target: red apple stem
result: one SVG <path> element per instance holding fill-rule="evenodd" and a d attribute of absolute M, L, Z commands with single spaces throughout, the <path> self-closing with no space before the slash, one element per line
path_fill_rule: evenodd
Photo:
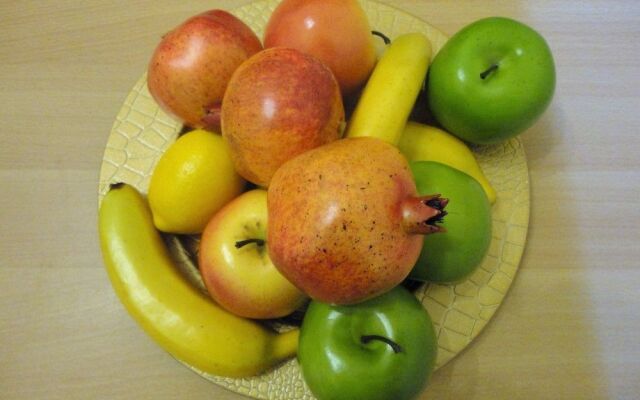
<path fill-rule="evenodd" d="M 385 45 L 389 45 L 391 42 L 390 38 L 383 33 L 375 30 L 372 30 L 371 33 L 372 34 L 381 38 L 382 38 L 385 44 Z"/>
<path fill-rule="evenodd" d="M 445 228 L 436 224 L 442 223 L 447 213 L 444 209 L 450 200 L 440 197 L 440 194 L 431 195 L 407 198 L 401 205 L 402 209 L 403 221 L 404 228 L 407 233 L 427 235 L 433 233 L 444 232 Z"/>
<path fill-rule="evenodd" d="M 251 238 L 243 240 L 237 241 L 236 240 L 235 247 L 239 249 L 249 244 L 254 243 L 258 246 L 262 246 L 266 243 L 263 239 L 255 238 Z"/>
<path fill-rule="evenodd" d="M 492 64 L 489 68 L 480 74 L 480 78 L 484 80 L 485 79 L 493 72 L 498 69 L 498 64 Z"/>
<path fill-rule="evenodd" d="M 201 119 L 202 124 L 204 129 L 217 133 L 221 133 L 221 102 L 216 102 L 205 107 L 204 111 L 204 115 Z"/>
<path fill-rule="evenodd" d="M 386 337 L 378 335 L 363 335 L 360 339 L 363 344 L 366 344 L 374 340 L 381 341 L 389 345 L 396 354 L 402 352 L 403 350 L 401 346 L 397 343 Z"/>

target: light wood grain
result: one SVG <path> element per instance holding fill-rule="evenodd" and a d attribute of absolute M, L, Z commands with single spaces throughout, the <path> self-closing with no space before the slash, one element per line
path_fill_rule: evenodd
<path fill-rule="evenodd" d="M 104 271 L 96 235 L 98 173 L 107 136 L 125 96 L 145 69 L 150 54 L 161 35 L 186 17 L 209 8 L 232 8 L 250 1 L 30 1 L 0 1 L 0 212 L 0 399 L 33 399 L 241 399 L 188 371 L 159 348 L 137 327 L 114 296 Z M 436 374 L 421 398 L 480 399 L 572 399 L 637 398 L 640 388 L 640 341 L 636 338 L 640 328 L 640 207 L 640 134 L 640 3 L 633 1 L 431 1 L 403 1 L 388 2 L 417 15 L 450 34 L 476 19 L 491 15 L 511 16 L 534 26 L 548 39 L 557 61 L 558 83 L 555 99 L 544 117 L 522 136 L 530 170 L 532 199 L 530 230 L 520 271 L 499 312 L 470 347 Z"/>

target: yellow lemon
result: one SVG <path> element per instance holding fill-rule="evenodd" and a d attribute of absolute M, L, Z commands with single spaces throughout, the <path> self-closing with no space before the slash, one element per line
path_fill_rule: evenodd
<path fill-rule="evenodd" d="M 156 228 L 165 232 L 181 234 L 190 234 L 201 233 L 209 220 L 222 206 L 240 194 L 243 190 L 245 182 L 235 171 L 228 146 L 221 135 L 203 130 L 194 130 L 179 137 L 160 158 L 151 178 L 148 194 L 148 198 Z"/>
<path fill-rule="evenodd" d="M 472 152 L 464 142 L 456 137 L 440 129 L 415 122 L 409 121 L 406 125 L 400 139 L 398 146 L 401 151 L 409 161 L 436 161 L 464 172 L 476 179 L 483 188 L 491 204 L 496 201 L 496 192 L 484 174 Z"/>

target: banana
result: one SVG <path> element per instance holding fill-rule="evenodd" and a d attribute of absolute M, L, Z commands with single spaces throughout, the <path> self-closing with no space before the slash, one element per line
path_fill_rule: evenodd
<path fill-rule="evenodd" d="M 434 161 L 442 163 L 466 173 L 476 179 L 482 186 L 490 203 L 494 203 L 496 199 L 496 192 L 484 174 L 472 152 L 462 140 L 440 129 L 415 122 L 409 121 L 406 125 L 398 144 L 399 149 L 409 161 Z"/>
<path fill-rule="evenodd" d="M 116 293 L 130 314 L 157 343 L 177 359 L 203 372 L 228 377 L 245 377 L 259 374 L 296 354 L 299 332 L 298 328 L 280 335 L 253 321 L 236 316 L 224 310 L 190 284 L 176 268 L 160 235 L 155 228 L 147 202 L 137 190 L 126 184 L 117 184 L 104 196 L 99 213 L 99 228 L 100 240 L 107 271 Z"/>
<path fill-rule="evenodd" d="M 432 51 L 431 44 L 428 38 L 420 33 L 408 33 L 400 36 L 393 40 L 376 65 L 359 99 L 347 128 L 346 137 L 370 136 L 379 138 L 397 146 L 401 134 L 416 100 L 427 73 Z"/>

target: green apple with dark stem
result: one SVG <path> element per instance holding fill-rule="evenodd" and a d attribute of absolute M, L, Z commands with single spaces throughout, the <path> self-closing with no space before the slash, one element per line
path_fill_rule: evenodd
<path fill-rule="evenodd" d="M 230 312 L 243 317 L 259 319 L 268 319 L 286 316 L 302 306 L 307 300 L 307 296 L 282 276 L 273 264 L 268 254 L 266 238 L 267 220 L 267 195 L 265 190 L 257 189 L 243 193 L 230 202 L 214 215 L 205 228 L 201 238 L 198 256 L 199 269 L 208 292 L 215 301 Z"/>
<path fill-rule="evenodd" d="M 469 142 L 477 144 L 488 144 L 502 142 L 521 133 L 535 122 L 547 108 L 553 96 L 555 85 L 555 68 L 552 53 L 545 39 L 531 27 L 512 19 L 500 17 L 491 17 L 479 20 L 465 27 L 450 38 L 433 60 L 428 77 L 428 102 L 435 119 L 448 131 Z"/>
<path fill-rule="evenodd" d="M 386 293 L 358 304 L 346 305 L 335 305 L 314 301 L 310 303 L 303 321 L 300 333 L 298 356 L 305 382 L 318 400 L 352 400 L 356 399 L 379 400 L 412 400 L 426 385 L 435 365 L 437 350 L 436 334 L 430 316 L 413 294 L 401 286 L 397 286 Z"/>

